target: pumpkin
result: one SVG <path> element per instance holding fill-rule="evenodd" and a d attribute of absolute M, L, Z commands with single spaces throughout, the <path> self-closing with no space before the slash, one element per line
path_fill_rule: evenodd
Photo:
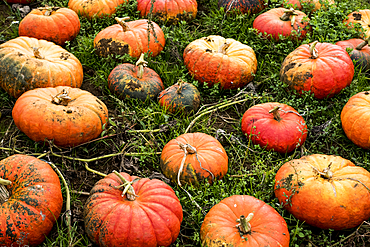
<path fill-rule="evenodd" d="M 190 21 L 196 17 L 197 13 L 197 4 L 196 0 L 157 0 L 153 2 L 152 0 L 137 0 L 137 9 L 140 13 L 140 17 L 147 17 L 151 14 L 155 18 L 156 18 L 161 22 L 165 22 L 168 24 L 177 24 L 180 20 Z"/>
<path fill-rule="evenodd" d="M 287 153 L 291 152 L 296 148 L 300 146 L 305 142 L 307 135 L 307 127 L 303 118 L 295 109 L 288 105 L 275 102 L 268 102 L 270 103 L 257 104 L 248 109 L 244 114 L 241 121 L 241 127 L 242 131 L 253 143 L 264 147 L 268 150 L 273 150 L 280 153 Z"/>
<path fill-rule="evenodd" d="M 61 212 L 63 204 L 63 201 L 59 179 L 53 169 L 45 162 L 31 156 L 23 155 L 13 155 L 0 161 L 0 192 L 1 203 L 0 214 L 0 246 L 37 246 L 43 242 L 53 227 Z"/>
<path fill-rule="evenodd" d="M 159 104 L 163 107 L 168 111 L 172 113 L 176 113 L 178 112 L 186 114 L 190 114 L 196 112 L 200 105 L 201 98 L 200 93 L 196 87 L 192 84 L 185 82 L 180 79 L 177 83 L 167 88 L 159 94 L 158 99 L 159 97 Z"/>
<path fill-rule="evenodd" d="M 370 118 L 369 114 L 370 106 L 370 91 L 365 91 L 356 94 L 351 97 L 348 101 L 343 108 L 341 112 L 341 117 L 342 127 L 347 137 L 354 143 L 358 146 L 365 149 L 370 149 Z"/>
<path fill-rule="evenodd" d="M 262 33 L 262 36 L 270 39 L 279 40 L 279 35 L 282 35 L 284 37 L 291 37 L 297 39 L 301 39 L 305 38 L 306 34 L 309 30 L 309 18 L 302 12 L 298 10 L 281 8 L 274 8 L 260 15 L 254 20 L 253 24 L 253 28 L 257 29 L 258 33 Z"/>
<path fill-rule="evenodd" d="M 310 44 L 304 44 L 298 47 L 285 58 L 282 64 L 280 72 L 280 80 L 287 84 L 289 88 L 295 90 L 300 94 L 304 93 L 301 91 L 309 91 L 318 99 L 329 98 L 334 96 L 339 93 L 344 88 L 351 84 L 354 74 L 354 65 L 348 53 L 340 46 L 329 43 L 319 43 L 316 41 Z"/>
<path fill-rule="evenodd" d="M 41 88 L 28 91 L 18 98 L 13 108 L 12 114 L 15 125 L 31 139 L 37 141 L 54 140 L 54 144 L 62 147 L 75 146 L 93 139 L 99 136 L 103 130 L 103 126 L 107 121 L 108 115 L 108 111 L 104 103 L 87 91 L 76 88 L 61 86 L 53 88 Z"/>
<path fill-rule="evenodd" d="M 242 13 L 251 13 L 253 14 L 258 13 L 263 10 L 266 6 L 264 0 L 218 0 L 218 6 L 223 8 L 227 11 L 231 10 L 231 9 L 240 11 Z"/>
<path fill-rule="evenodd" d="M 78 14 L 85 17 L 90 19 L 95 18 L 100 18 L 106 16 L 110 16 L 115 13 L 116 13 L 116 8 L 124 3 L 128 1 L 129 0 L 69 0 L 68 5 L 69 8 L 73 10 Z"/>
<path fill-rule="evenodd" d="M 369 29 L 370 21 L 370 9 L 365 9 L 363 10 L 355 11 L 349 14 L 345 20 L 343 22 L 350 28 L 352 28 L 357 22 L 363 29 L 364 33 L 361 33 L 361 37 L 362 35 L 365 39 L 369 37 L 370 37 L 370 27 Z"/>
<path fill-rule="evenodd" d="M 324 5 L 324 7 L 328 6 L 332 4 L 336 4 L 334 0 L 284 0 L 283 5 L 285 8 L 289 8 L 292 7 L 296 9 L 302 10 L 303 8 L 302 4 L 308 4 L 312 6 L 313 8 L 313 12 L 318 10 L 322 8 L 322 2 Z"/>
<path fill-rule="evenodd" d="M 36 88 L 52 87 L 61 86 L 80 87 L 83 80 L 83 69 L 79 60 L 71 53 L 59 46 L 51 42 L 27 37 L 19 37 L 8 41 L 0 45 L 0 85 L 7 93 L 16 98 L 26 91 Z"/>
<path fill-rule="evenodd" d="M 155 57 L 162 51 L 165 45 L 165 41 L 164 34 L 161 28 L 154 22 L 149 23 L 149 21 L 145 19 L 127 22 L 124 22 L 129 19 L 129 17 L 121 18 L 114 18 L 119 23 L 108 27 L 98 33 L 94 40 L 94 48 L 99 56 L 107 57 L 109 55 L 121 55 L 128 54 L 132 57 L 139 58 L 142 53 L 149 53 L 149 55 Z"/>
<path fill-rule="evenodd" d="M 365 169 L 355 165 L 350 161 L 339 156 L 319 154 L 315 154 L 292 160 L 284 164 L 278 171 L 275 178 L 275 195 L 281 204 L 296 218 L 310 225 L 324 229 L 330 229 L 339 230 L 356 227 L 364 221 L 369 219 L 370 215 L 370 173 Z"/>
<path fill-rule="evenodd" d="M 148 98 L 155 99 L 158 95 L 164 88 L 162 81 L 158 74 L 153 70 L 149 68 L 145 67 L 147 63 L 144 59 L 144 54 L 142 54 L 139 59 L 135 65 L 127 63 L 121 64 L 117 66 L 113 69 L 109 75 L 108 80 L 108 86 L 111 92 L 114 92 L 120 99 L 131 98 L 136 98 L 144 101 Z"/>
<path fill-rule="evenodd" d="M 67 8 L 51 7 L 42 7 L 34 9 L 21 20 L 18 31 L 20 36 L 25 36 L 48 40 L 60 45 L 65 45 L 65 42 L 73 40 L 78 34 L 80 30 L 80 23 L 78 15 L 72 10 Z"/>
<path fill-rule="evenodd" d="M 216 179 L 220 179 L 227 173 L 228 167 L 228 157 L 223 147 L 218 140 L 211 136 L 203 133 L 187 133 L 181 135 L 167 143 L 163 148 L 160 159 L 160 166 L 163 174 L 173 182 L 178 183 L 181 187 L 181 183 L 195 184 L 196 185 L 204 180 L 211 183 Z"/>
<path fill-rule="evenodd" d="M 357 66 L 362 69 L 361 70 L 367 72 L 370 68 L 370 48 L 368 44 L 369 42 L 370 37 L 365 40 L 359 39 L 351 39 L 337 42 L 336 45 L 340 46 L 345 49 L 351 49 L 350 54 L 349 52 L 350 57 L 356 66 Z"/>
<path fill-rule="evenodd" d="M 176 239 L 179 233 L 181 224 L 183 217 L 182 207 L 175 193 L 171 187 L 160 180 L 156 179 L 141 178 L 124 173 L 115 172 L 108 175 L 96 183 L 90 192 L 90 195 L 85 204 L 83 214 L 86 232 L 91 241 L 97 244 L 101 247 L 120 246 L 152 247 L 163 246 L 170 246 Z"/>
<path fill-rule="evenodd" d="M 226 39 L 220 36 L 212 35 L 211 36 L 200 38 L 190 43 L 185 49 L 183 55 L 184 63 L 192 76 L 201 83 L 206 83 L 210 86 L 220 83 L 221 88 L 228 89 L 234 89 L 242 87 L 252 81 L 257 70 L 257 58 L 252 48 L 240 42 L 230 38 Z"/>
<path fill-rule="evenodd" d="M 289 247 L 290 235 L 285 221 L 274 208 L 262 201 L 254 197 L 247 195 L 233 195 L 222 200 L 217 204 L 212 207 L 205 217 L 200 230 L 200 235 L 202 246 L 212 247 L 227 246 L 250 247 L 260 246 L 279 247 Z"/>

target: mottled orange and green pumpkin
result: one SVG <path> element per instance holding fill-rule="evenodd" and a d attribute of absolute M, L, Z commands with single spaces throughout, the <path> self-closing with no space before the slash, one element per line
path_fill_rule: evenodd
<path fill-rule="evenodd" d="M 370 37 L 370 27 L 369 29 L 370 22 L 370 9 L 363 9 L 361 10 L 352 12 L 346 17 L 348 18 L 343 21 L 349 28 L 353 28 L 355 23 L 360 24 L 364 31 L 363 34 L 361 31 L 361 37 L 362 35 L 365 39 L 369 37 Z"/>
<path fill-rule="evenodd" d="M 213 182 L 213 179 L 220 179 L 228 172 L 228 157 L 226 151 L 218 140 L 211 136 L 206 134 L 197 132 L 198 133 L 189 133 L 183 134 L 168 142 L 163 148 L 160 159 L 160 166 L 164 175 L 174 183 L 190 183 L 196 185 L 203 181 Z M 183 164 L 181 163 L 186 153 L 186 157 Z"/>
<path fill-rule="evenodd" d="M 154 1 L 150 0 L 137 0 L 137 9 L 140 13 L 141 17 L 146 17 L 150 14 L 155 18 L 162 22 L 166 22 L 168 24 L 176 24 L 182 20 L 189 21 L 195 18 L 197 14 L 197 0 L 158 0 Z"/>
<path fill-rule="evenodd" d="M 368 45 L 369 39 L 369 37 L 367 40 L 357 39 L 351 39 L 343 41 L 339 41 L 335 44 L 339 46 L 340 46 L 348 51 L 351 58 L 354 63 L 355 66 L 360 68 L 364 72 L 368 71 L 370 68 L 370 46 Z"/>
<path fill-rule="evenodd" d="M 61 86 L 80 87 L 83 80 L 83 69 L 79 60 L 71 53 L 52 42 L 22 36 L 8 41 L 0 45 L 0 86 L 10 95 L 17 98 L 26 91 L 38 88 L 52 87 Z"/>
<path fill-rule="evenodd" d="M 217 204 L 212 207 L 205 217 L 200 230 L 200 235 L 202 246 L 213 247 L 227 246 L 234 247 L 266 247 L 289 247 L 290 236 L 287 225 L 284 219 L 274 208 L 262 201 L 254 197 L 247 195 L 233 195 L 222 200 Z M 241 223 L 244 217 L 246 219 L 247 227 L 243 227 Z"/>
<path fill-rule="evenodd" d="M 110 16 L 115 13 L 116 13 L 116 8 L 124 3 L 128 1 L 129 0 L 69 0 L 68 5 L 69 8 L 73 10 L 78 14 L 82 16 L 86 17 L 90 19 L 98 17 L 99 18 L 101 18 L 105 16 Z"/>
<path fill-rule="evenodd" d="M 107 108 L 103 102 L 89 92 L 81 89 L 62 86 L 52 88 L 40 88 L 28 91 L 18 98 L 13 108 L 12 114 L 15 125 L 31 139 L 37 142 L 48 140 L 53 140 L 54 144 L 58 146 L 67 147 L 76 146 L 82 143 L 92 140 L 100 135 L 108 118 L 108 112 Z"/>
<path fill-rule="evenodd" d="M 104 29 L 97 34 L 94 40 L 94 44 L 95 52 L 100 56 L 106 57 L 109 55 L 123 55 L 127 54 L 135 58 L 139 58 L 142 53 L 148 53 L 149 56 L 155 57 L 162 51 L 165 45 L 165 41 L 164 34 L 161 28 L 154 22 L 149 23 L 148 19 L 142 19 L 133 21 L 125 22 L 130 17 L 120 18 L 115 18 L 119 24 L 115 24 Z"/>
<path fill-rule="evenodd" d="M 0 178 L 11 182 L 11 184 L 5 186 L 1 185 L 0 227 L 0 246 L 37 246 L 41 244 L 52 229 L 62 210 L 63 201 L 59 179 L 57 175 L 48 163 L 31 156 L 17 154 L 4 159 L 0 161 Z M 6 190 L 10 195 L 6 195 Z"/>
<path fill-rule="evenodd" d="M 341 117 L 342 127 L 347 137 L 354 143 L 358 146 L 365 149 L 370 149 L 370 91 L 363 91 L 352 96 L 348 101 L 343 108 L 341 112 Z"/>
<path fill-rule="evenodd" d="M 368 220 L 370 216 L 370 173 L 362 167 L 356 166 L 350 161 L 339 156 L 320 154 L 312 154 L 314 155 L 304 156 L 299 159 L 294 159 L 284 164 L 278 171 L 275 178 L 275 195 L 286 210 L 293 214 L 295 218 L 310 225 L 324 229 L 330 229 L 339 230 L 352 228 L 361 224 L 364 220 Z"/>
<path fill-rule="evenodd" d="M 171 187 L 162 181 L 157 179 L 141 178 L 124 173 L 119 174 L 129 182 L 134 181 L 131 188 L 137 197 L 127 193 L 123 194 L 123 181 L 115 173 L 111 173 L 96 183 L 90 192 L 90 195 L 85 204 L 83 214 L 85 229 L 87 235 L 91 241 L 101 247 L 109 247 L 128 246 L 145 247 L 170 246 L 177 238 L 180 231 L 180 227 L 183 217 L 182 207 L 179 200 Z"/>
<path fill-rule="evenodd" d="M 218 7 L 222 7 L 226 10 L 225 11 L 230 9 L 231 10 L 233 9 L 241 11 L 241 13 L 251 13 L 253 14 L 258 13 L 263 10 L 266 6 L 265 1 L 263 0 L 218 0 Z"/>

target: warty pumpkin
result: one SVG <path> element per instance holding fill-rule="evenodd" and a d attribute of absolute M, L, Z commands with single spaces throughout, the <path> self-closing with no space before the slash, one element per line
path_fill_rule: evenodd
<path fill-rule="evenodd" d="M 258 13 L 263 10 L 266 6 L 264 0 L 218 0 L 218 7 L 222 7 L 226 10 L 224 11 L 232 10 L 232 9 L 240 11 L 242 13 L 251 13 L 253 14 Z"/>
<path fill-rule="evenodd" d="M 124 3 L 128 1 L 129 0 L 69 0 L 68 5 L 69 8 L 73 10 L 78 14 L 85 17 L 90 19 L 95 18 L 100 18 L 106 16 L 110 16 L 115 13 L 116 13 L 116 8 Z"/>
<path fill-rule="evenodd" d="M 370 215 L 370 173 L 365 169 L 355 165 L 350 161 L 339 156 L 319 154 L 314 154 L 297 159 L 292 160 L 284 164 L 278 171 L 275 178 L 275 195 L 283 206 L 298 219 L 305 222 L 310 225 L 324 229 L 330 229 L 339 230 L 356 227 L 364 221 L 369 219 Z"/>
<path fill-rule="evenodd" d="M 370 37 L 365 40 L 359 39 L 351 39 L 343 41 L 339 41 L 335 44 L 339 46 L 340 46 L 348 51 L 351 59 L 356 67 L 358 66 L 363 72 L 367 72 L 370 68 L 370 48 L 369 43 Z"/>
<path fill-rule="evenodd" d="M 61 86 L 80 87 L 83 80 L 83 69 L 79 60 L 72 54 L 66 50 L 52 42 L 26 37 L 19 37 L 8 41 L 0 45 L 0 85 L 7 93 L 16 98 L 26 91 L 36 88 L 52 87 Z"/>
<path fill-rule="evenodd" d="M 364 33 L 361 33 L 361 37 L 362 35 L 364 39 L 370 37 L 370 27 L 369 29 L 370 21 L 370 9 L 362 9 L 364 10 L 355 11 L 348 14 L 347 19 L 346 18 L 343 22 L 350 28 L 353 28 L 356 23 L 362 25 L 360 26 L 364 29 Z"/>
<path fill-rule="evenodd" d="M 252 81 L 257 70 L 257 59 L 253 49 L 247 45 L 230 38 L 226 39 L 220 36 L 214 35 L 201 38 L 190 43 L 185 49 L 183 55 L 184 63 L 192 76 L 201 83 L 206 83 L 210 86 L 220 83 L 221 88 L 228 89 L 234 89 L 242 87 Z"/>
<path fill-rule="evenodd" d="M 144 19 L 127 22 L 124 22 L 129 19 L 129 17 L 121 18 L 114 18 L 119 23 L 108 27 L 98 33 L 94 40 L 94 46 L 96 53 L 100 56 L 106 57 L 109 55 L 121 55 L 128 54 L 132 57 L 139 58 L 142 53 L 147 53 L 151 56 L 155 57 L 162 51 L 165 45 L 165 40 L 163 30 L 154 22 L 149 22 L 148 20 Z"/>
<path fill-rule="evenodd" d="M 0 246 L 38 246 L 43 242 L 61 213 L 63 201 L 59 179 L 53 169 L 45 162 L 31 156 L 23 155 L 13 155 L 0 161 L 0 201 L 1 205 L 0 210 Z"/>
<path fill-rule="evenodd" d="M 15 125 L 31 139 L 37 141 L 53 140 L 55 145 L 63 147 L 76 146 L 85 142 L 92 140 L 100 135 L 108 118 L 108 112 L 107 108 L 103 102 L 89 92 L 81 89 L 62 86 L 52 88 L 41 88 L 28 91 L 18 98 L 13 108 L 12 114 Z"/>

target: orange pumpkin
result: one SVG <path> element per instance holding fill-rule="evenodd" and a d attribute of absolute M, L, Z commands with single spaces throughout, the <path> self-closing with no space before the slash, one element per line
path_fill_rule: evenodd
<path fill-rule="evenodd" d="M 16 98 L 26 91 L 37 88 L 63 86 L 80 87 L 83 80 L 83 69 L 79 60 L 71 53 L 59 46 L 51 42 L 27 37 L 19 37 L 8 41 L 0 45 L 0 85 L 7 93 Z"/>
<path fill-rule="evenodd" d="M 163 49 L 165 45 L 165 40 L 163 30 L 154 22 L 149 23 L 149 21 L 145 19 L 127 22 L 124 22 L 129 19 L 129 17 L 121 18 L 116 18 L 117 24 L 108 27 L 97 34 L 94 40 L 94 47 L 98 55 L 105 57 L 109 55 L 121 55 L 128 54 L 132 57 L 139 58 L 142 53 L 149 53 L 150 56 L 157 56 Z"/>
<path fill-rule="evenodd" d="M 253 14 L 258 13 L 264 9 L 267 5 L 264 0 L 218 0 L 218 7 L 222 7 L 226 10 L 232 9 L 240 11 L 242 13 L 249 13 Z"/>
<path fill-rule="evenodd" d="M 350 161 L 339 156 L 318 154 L 314 154 L 309 156 L 305 156 L 299 159 L 295 159 L 288 162 L 283 165 L 276 174 L 275 183 L 275 195 L 281 204 L 292 214 L 298 219 L 305 222 L 310 225 L 324 229 L 330 229 L 339 230 L 356 227 L 364 221 L 369 219 L 370 215 L 370 173 L 365 169 L 355 165 Z"/>
<path fill-rule="evenodd" d="M 370 68 L 370 48 L 369 44 L 370 40 L 370 37 L 365 40 L 359 39 L 351 39 L 343 41 L 339 41 L 335 44 L 347 50 L 347 48 L 351 49 L 351 51 L 349 54 L 355 66 L 360 68 L 364 72 L 368 71 Z"/>
<path fill-rule="evenodd" d="M 12 115 L 16 126 L 32 140 L 37 141 L 54 140 L 55 145 L 64 147 L 69 146 L 75 146 L 93 139 L 99 136 L 103 130 L 103 126 L 107 121 L 108 115 L 108 111 L 104 103 L 87 91 L 76 88 L 72 88 L 63 86 L 59 86 L 54 88 L 42 88 L 31 90 L 23 94 L 16 102 L 13 108 Z"/>
<path fill-rule="evenodd" d="M 128 1 L 129 0 L 69 0 L 68 5 L 69 8 L 73 10 L 78 14 L 85 17 L 90 19 L 98 17 L 103 17 L 108 15 L 109 16 L 115 13 L 116 13 L 116 8 L 124 3 Z"/>
<path fill-rule="evenodd" d="M 44 7 L 40 8 L 34 9 L 23 18 L 19 25 L 19 29 L 18 31 L 20 36 L 25 36 L 48 40 L 60 45 L 65 45 L 65 42 L 73 40 L 78 34 L 80 30 L 80 23 L 78 15 L 72 10 L 67 8 L 51 7 Z"/>
<path fill-rule="evenodd" d="M 355 11 L 351 13 L 348 15 L 348 19 L 345 19 L 343 22 L 350 28 L 354 26 L 353 24 L 357 23 L 361 25 L 361 26 L 364 30 L 364 32 L 365 33 L 361 34 L 364 38 L 366 38 L 370 37 L 370 27 L 369 29 L 370 21 L 370 9 L 365 9 L 363 10 Z"/>

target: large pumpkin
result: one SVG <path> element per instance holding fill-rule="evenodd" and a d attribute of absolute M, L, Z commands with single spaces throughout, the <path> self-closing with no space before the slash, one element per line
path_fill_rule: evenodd
<path fill-rule="evenodd" d="M 222 7 L 226 10 L 224 11 L 234 9 L 239 11 L 242 13 L 258 13 L 266 7 L 265 2 L 264 0 L 218 0 L 218 7 Z"/>
<path fill-rule="evenodd" d="M 137 9 L 140 13 L 141 17 L 148 17 L 149 13 L 162 22 L 166 22 L 169 24 L 177 24 L 179 21 L 184 20 L 189 21 L 195 18 L 197 14 L 197 0 L 157 0 L 153 2 L 152 0 L 137 0 Z"/>
<path fill-rule="evenodd" d="M 60 45 L 65 45 L 65 42 L 73 40 L 78 34 L 80 30 L 80 23 L 78 15 L 72 10 L 67 8 L 51 7 L 39 7 L 41 8 L 34 9 L 21 20 L 18 31 L 20 36 L 25 36 L 48 40 Z"/>
<path fill-rule="evenodd" d="M 285 104 L 281 104 L 276 102 L 271 102 L 255 105 L 253 106 L 246 111 L 243 116 L 241 125 L 242 131 L 247 137 L 251 139 L 253 143 L 264 147 L 268 150 L 273 150 L 280 153 L 288 153 L 300 146 L 305 142 L 307 135 L 307 126 L 302 116 L 293 108 Z"/>
<path fill-rule="evenodd" d="M 60 183 L 58 177 L 49 164 L 31 156 L 21 155 L 14 155 L 0 161 L 0 170 L 1 186 L 0 193 L 1 197 L 0 218 L 0 246 L 37 246 L 43 242 L 61 213 L 63 202 Z"/>
<path fill-rule="evenodd" d="M 252 48 L 240 42 L 230 38 L 226 39 L 220 36 L 213 35 L 201 38 L 190 43 L 185 49 L 183 54 L 184 62 L 191 75 L 197 80 L 202 83 L 206 83 L 210 86 L 219 83 L 222 88 L 227 89 L 234 89 L 242 87 L 252 81 L 257 70 L 257 58 Z"/>
<path fill-rule="evenodd" d="M 228 167 L 228 157 L 222 145 L 212 136 L 202 133 L 187 133 L 181 135 L 167 143 L 163 148 L 160 159 L 160 166 L 163 174 L 173 182 L 181 185 L 181 183 L 191 183 L 196 185 L 204 180 L 211 182 L 215 179 L 220 179 L 227 173 Z"/>
<path fill-rule="evenodd" d="M 304 91 L 310 91 L 316 98 L 320 99 L 333 97 L 343 89 L 351 84 L 354 74 L 354 66 L 352 61 L 346 50 L 339 46 L 329 43 L 319 43 L 316 41 L 310 44 L 304 44 L 298 47 L 285 58 L 282 64 L 280 72 L 280 79 L 289 86 L 290 89 L 294 89 L 300 94 Z"/>
<path fill-rule="evenodd" d="M 247 195 L 234 195 L 224 199 L 212 207 L 205 217 L 200 230 L 200 236 L 203 246 L 212 247 L 228 246 L 249 247 L 263 246 L 276 247 L 289 247 L 289 243 L 290 237 L 286 222 L 275 209 L 257 198 Z"/>
<path fill-rule="evenodd" d="M 97 17 L 103 17 L 108 15 L 109 16 L 115 13 L 116 13 L 116 8 L 124 3 L 128 1 L 129 0 L 69 0 L 68 5 L 69 8 L 73 10 L 78 14 L 85 17 L 89 18 L 89 19 Z"/>
<path fill-rule="evenodd" d="M 357 23 L 361 25 L 361 26 L 364 30 L 364 33 L 360 35 L 364 36 L 364 38 L 366 38 L 370 37 L 370 27 L 369 29 L 370 21 L 370 9 L 365 9 L 363 10 L 355 11 L 351 13 L 348 15 L 348 19 L 346 19 L 343 21 L 348 27 L 352 27 L 354 26 L 353 24 Z"/>
<path fill-rule="evenodd" d="M 284 164 L 279 170 L 276 175 L 275 188 L 275 194 L 281 204 L 292 214 L 298 219 L 305 222 L 310 225 L 324 229 L 330 229 L 339 230 L 356 227 L 364 221 L 369 219 L 370 215 L 370 173 L 365 169 L 355 165 L 350 161 L 339 156 L 329 155 L 316 154 L 292 160 Z"/>
<path fill-rule="evenodd" d="M 103 130 L 103 126 L 107 121 L 108 115 L 108 111 L 104 103 L 87 91 L 76 88 L 60 86 L 53 88 L 42 88 L 31 90 L 23 94 L 16 102 L 13 108 L 12 115 L 16 126 L 32 140 L 37 141 L 54 140 L 54 144 L 58 146 L 75 146 L 93 139 L 99 136 Z"/>
<path fill-rule="evenodd" d="M 349 54 L 356 67 L 358 66 L 363 71 L 367 72 L 370 68 L 370 48 L 368 44 L 370 37 L 365 40 L 359 39 L 351 39 L 337 42 L 336 45 L 340 46 L 345 49 L 349 49 L 351 50 Z"/>
<path fill-rule="evenodd" d="M 361 147 L 365 149 L 370 149 L 370 114 L 369 116 L 370 108 L 370 91 L 365 91 L 356 94 L 350 98 L 343 108 L 341 113 L 341 117 L 342 127 L 346 135 L 352 142 Z"/>
<path fill-rule="evenodd" d="M 8 93 L 12 96 L 17 98 L 26 91 L 36 88 L 52 87 L 61 86 L 80 87 L 83 80 L 83 69 L 79 60 L 71 53 L 59 46 L 51 42 L 27 37 L 19 37 L 8 41 L 0 45 L 0 86 Z"/>
<path fill-rule="evenodd" d="M 140 178 L 124 173 L 112 173 L 107 176 L 96 183 L 90 192 L 90 196 L 85 203 L 83 214 L 86 232 L 90 240 L 102 247 L 125 246 L 147 247 L 170 246 L 176 239 L 179 233 L 181 224 L 183 217 L 182 207 L 175 193 L 169 185 L 157 179 Z M 122 191 L 127 188 L 127 192 Z"/>
<path fill-rule="evenodd" d="M 284 37 L 289 37 L 299 39 L 305 38 L 306 34 L 309 30 L 309 19 L 306 14 L 298 10 L 281 8 L 274 8 L 260 15 L 254 20 L 253 24 L 253 28 L 257 29 L 259 33 L 261 33 L 263 37 L 266 37 L 270 39 L 279 40 L 279 35 L 282 35 Z"/>
<path fill-rule="evenodd" d="M 149 21 L 145 19 L 127 22 L 124 22 L 129 19 L 129 17 L 121 18 L 115 18 L 118 23 L 108 27 L 98 33 L 94 40 L 94 47 L 98 55 L 105 57 L 109 55 L 121 55 L 128 54 L 135 58 L 139 58 L 142 53 L 149 53 L 150 56 L 157 56 L 163 49 L 165 45 L 165 41 L 164 34 L 161 28 L 154 22 L 149 23 Z"/>

